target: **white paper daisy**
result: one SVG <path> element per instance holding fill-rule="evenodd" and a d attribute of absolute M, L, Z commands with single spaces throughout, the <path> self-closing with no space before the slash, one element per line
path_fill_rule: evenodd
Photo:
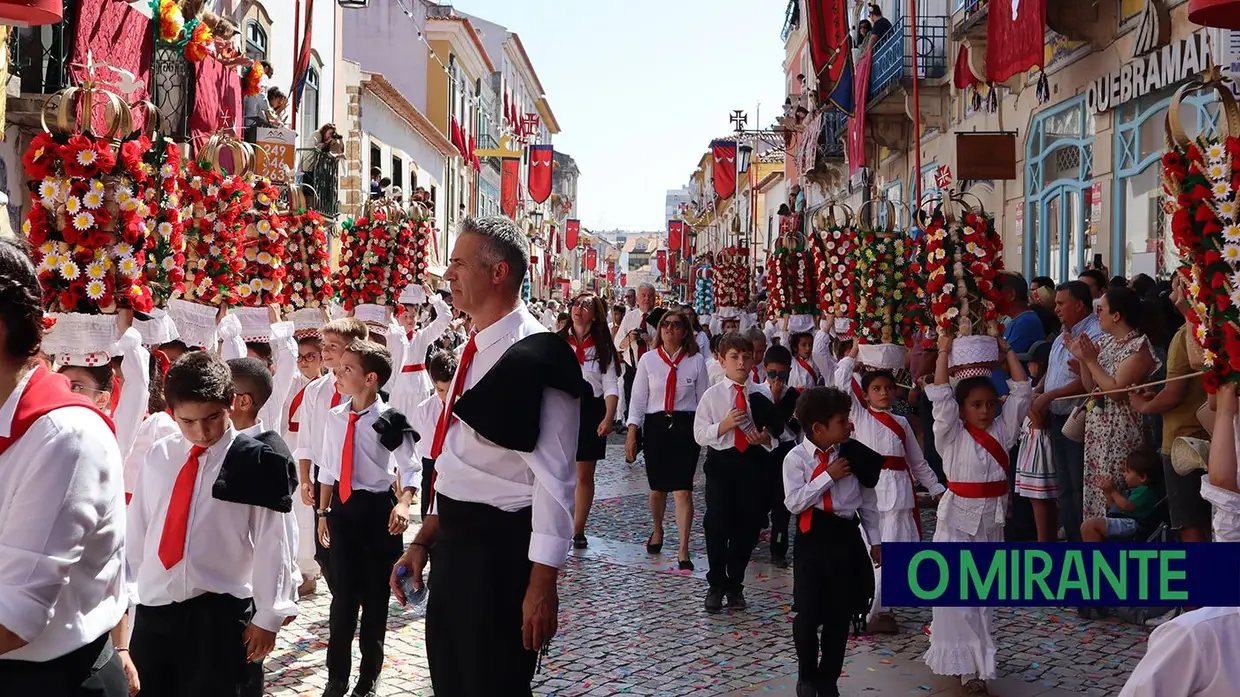
<path fill-rule="evenodd" d="M 86 285 L 86 294 L 89 299 L 94 300 L 98 300 L 102 299 L 106 292 L 106 284 L 101 280 L 91 280 Z"/>
<path fill-rule="evenodd" d="M 90 212 L 82 211 L 73 217 L 72 224 L 77 231 L 84 231 L 90 228 L 94 223 L 94 217 Z"/>

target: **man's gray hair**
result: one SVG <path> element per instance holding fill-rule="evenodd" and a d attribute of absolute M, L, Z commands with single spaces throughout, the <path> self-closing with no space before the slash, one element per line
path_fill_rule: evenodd
<path fill-rule="evenodd" d="M 491 266 L 504 261 L 509 266 L 509 289 L 519 292 L 529 266 L 529 240 L 516 223 L 508 217 L 495 215 L 483 217 L 466 217 L 461 224 L 460 234 L 477 234 L 486 239 L 481 251 L 482 263 Z"/>
<path fill-rule="evenodd" d="M 752 326 L 743 332 L 743 336 L 752 342 L 762 341 L 764 344 L 769 343 L 765 333 L 758 326 Z"/>
<path fill-rule="evenodd" d="M 638 290 L 647 289 L 652 291 L 656 291 L 655 287 L 652 283 L 648 282 L 643 282 L 638 286 Z"/>

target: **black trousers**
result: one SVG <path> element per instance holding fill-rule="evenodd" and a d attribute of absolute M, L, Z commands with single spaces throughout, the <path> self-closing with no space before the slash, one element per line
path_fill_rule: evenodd
<path fill-rule="evenodd" d="M 377 680 L 384 660 L 384 644 L 391 591 L 389 581 L 393 565 L 403 552 L 402 537 L 388 533 L 388 524 L 396 499 L 393 491 L 376 492 L 354 489 L 347 503 L 341 503 L 338 488 L 334 493 L 328 521 L 331 546 L 332 585 L 327 656 L 328 678 L 333 681 L 347 681 L 351 672 L 351 647 L 356 633 L 361 656 L 358 685 L 369 690 Z"/>
<path fill-rule="evenodd" d="M 796 446 L 795 442 L 781 443 L 775 450 L 770 453 L 764 466 L 765 490 L 756 490 L 755 495 L 767 497 L 767 505 L 771 524 L 770 551 L 773 558 L 786 558 L 789 546 L 789 527 L 791 515 L 784 503 L 785 494 L 783 479 L 783 461 L 788 452 Z"/>
<path fill-rule="evenodd" d="M 0 660 L 0 694 L 17 696 L 60 697 L 128 697 L 128 686 L 119 657 L 112 649 L 110 633 L 105 632 L 102 636 L 86 645 L 63 656 L 44 662 L 34 662 L 18 660 Z"/>
<path fill-rule="evenodd" d="M 252 600 L 208 592 L 187 601 L 160 606 L 139 605 L 136 609 L 131 647 L 131 656 L 139 673 L 142 685 L 141 697 L 237 697 L 253 678 L 253 670 L 247 662 L 243 635 L 252 615 Z"/>
<path fill-rule="evenodd" d="M 429 513 L 432 502 L 433 495 L 428 495 L 428 492 L 433 492 L 434 470 L 434 460 L 427 458 L 422 458 L 422 467 L 420 497 L 420 508 L 422 517 L 425 518 Z"/>
<path fill-rule="evenodd" d="M 435 697 L 529 697 L 538 653 L 524 649 L 522 636 L 523 604 L 532 564 L 528 557 L 532 526 L 531 508 L 509 513 L 485 504 L 458 501 L 439 494 L 437 500 L 440 528 L 434 551 L 426 625 L 427 655 Z"/>
<path fill-rule="evenodd" d="M 810 533 L 797 532 L 794 556 L 794 605 L 793 638 L 798 661 L 798 678 L 810 682 L 821 697 L 838 695 L 837 681 L 842 671 L 852 617 L 861 611 L 867 611 L 873 592 L 873 569 L 856 519 L 849 520 L 814 508 Z"/>
<path fill-rule="evenodd" d="M 711 588 L 728 592 L 742 590 L 747 566 L 758 539 L 767 499 L 753 496 L 753 489 L 764 484 L 765 450 L 758 446 L 750 446 L 744 454 L 733 448 L 726 450 L 709 449 L 704 467 L 706 478 L 706 508 L 703 522 L 709 568 L 707 578 Z"/>

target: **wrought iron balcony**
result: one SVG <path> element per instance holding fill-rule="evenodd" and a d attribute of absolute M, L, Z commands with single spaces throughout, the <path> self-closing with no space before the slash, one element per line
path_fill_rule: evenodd
<path fill-rule="evenodd" d="M 71 60 L 76 21 L 78 13 L 77 0 L 63 0 L 63 20 L 55 24 L 21 28 L 13 27 L 10 35 L 9 50 L 9 71 L 20 78 L 20 92 L 24 94 L 52 94 L 71 85 L 68 68 Z"/>
<path fill-rule="evenodd" d="M 781 40 L 786 42 L 793 31 L 798 28 L 800 21 L 800 0 L 790 0 L 786 12 L 785 22 L 781 34 Z"/>
<path fill-rule="evenodd" d="M 302 176 L 301 185 L 309 207 L 329 218 L 336 218 L 339 214 L 340 205 L 339 194 L 339 158 L 315 148 L 303 148 L 298 150 L 298 164 Z"/>
<path fill-rule="evenodd" d="M 823 114 L 818 146 L 821 158 L 828 161 L 842 161 L 845 156 L 845 144 L 848 128 L 848 117 L 842 112 L 836 109 L 831 109 Z"/>
<path fill-rule="evenodd" d="M 868 96 L 872 103 L 894 90 L 905 80 L 918 79 L 938 79 L 947 76 L 948 64 L 947 54 L 949 17 L 941 16 L 917 17 L 917 41 L 914 47 L 911 18 L 907 17 L 897 18 L 890 31 L 872 47 L 873 54 Z M 914 75 L 913 52 L 916 51 L 917 65 Z"/>
<path fill-rule="evenodd" d="M 989 0 L 953 0 L 953 37 L 958 39 L 967 36 L 982 36 L 985 32 L 988 14 Z"/>

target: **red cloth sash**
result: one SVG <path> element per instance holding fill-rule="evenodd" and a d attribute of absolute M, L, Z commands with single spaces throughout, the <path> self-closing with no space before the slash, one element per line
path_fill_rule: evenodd
<path fill-rule="evenodd" d="M 803 370 L 809 373 L 815 385 L 818 381 L 818 374 L 809 362 L 800 356 L 796 356 L 796 360 Z"/>
<path fill-rule="evenodd" d="M 669 372 L 665 387 L 664 411 L 670 416 L 675 410 L 675 402 L 677 382 L 677 366 L 684 358 L 687 355 L 683 348 L 674 361 L 669 358 L 661 346 L 657 350 L 659 356 L 666 363 L 669 368 Z"/>
<path fill-rule="evenodd" d="M 308 384 L 297 393 L 291 401 L 288 412 L 288 431 L 294 433 L 299 431 L 299 422 L 294 420 L 294 415 L 296 414 L 304 399 L 304 392 Z"/>
<path fill-rule="evenodd" d="M 402 367 L 401 372 L 404 373 L 410 373 L 421 372 L 426 370 L 425 364 L 410 364 Z"/>
<path fill-rule="evenodd" d="M 576 337 L 570 334 L 568 338 L 570 345 L 574 348 L 579 365 L 583 365 L 586 361 L 586 349 L 596 346 L 592 336 L 587 336 L 584 342 L 578 343 Z"/>
<path fill-rule="evenodd" d="M 949 482 L 947 488 L 955 494 L 963 498 L 993 498 L 1005 496 L 1008 490 L 1007 484 L 1006 480 L 983 482 Z M 965 424 L 965 430 L 1000 466 L 1006 472 L 1009 466 L 1009 456 L 996 439 L 984 430 Z"/>
<path fill-rule="evenodd" d="M 52 372 L 41 364 L 34 368 L 16 407 L 8 437 L 0 437 L 0 454 L 2 454 L 22 437 L 39 418 L 61 408 L 74 407 L 84 407 L 98 414 L 114 433 L 115 429 L 111 419 L 99 409 L 88 399 L 71 391 L 69 380 L 62 375 Z"/>

